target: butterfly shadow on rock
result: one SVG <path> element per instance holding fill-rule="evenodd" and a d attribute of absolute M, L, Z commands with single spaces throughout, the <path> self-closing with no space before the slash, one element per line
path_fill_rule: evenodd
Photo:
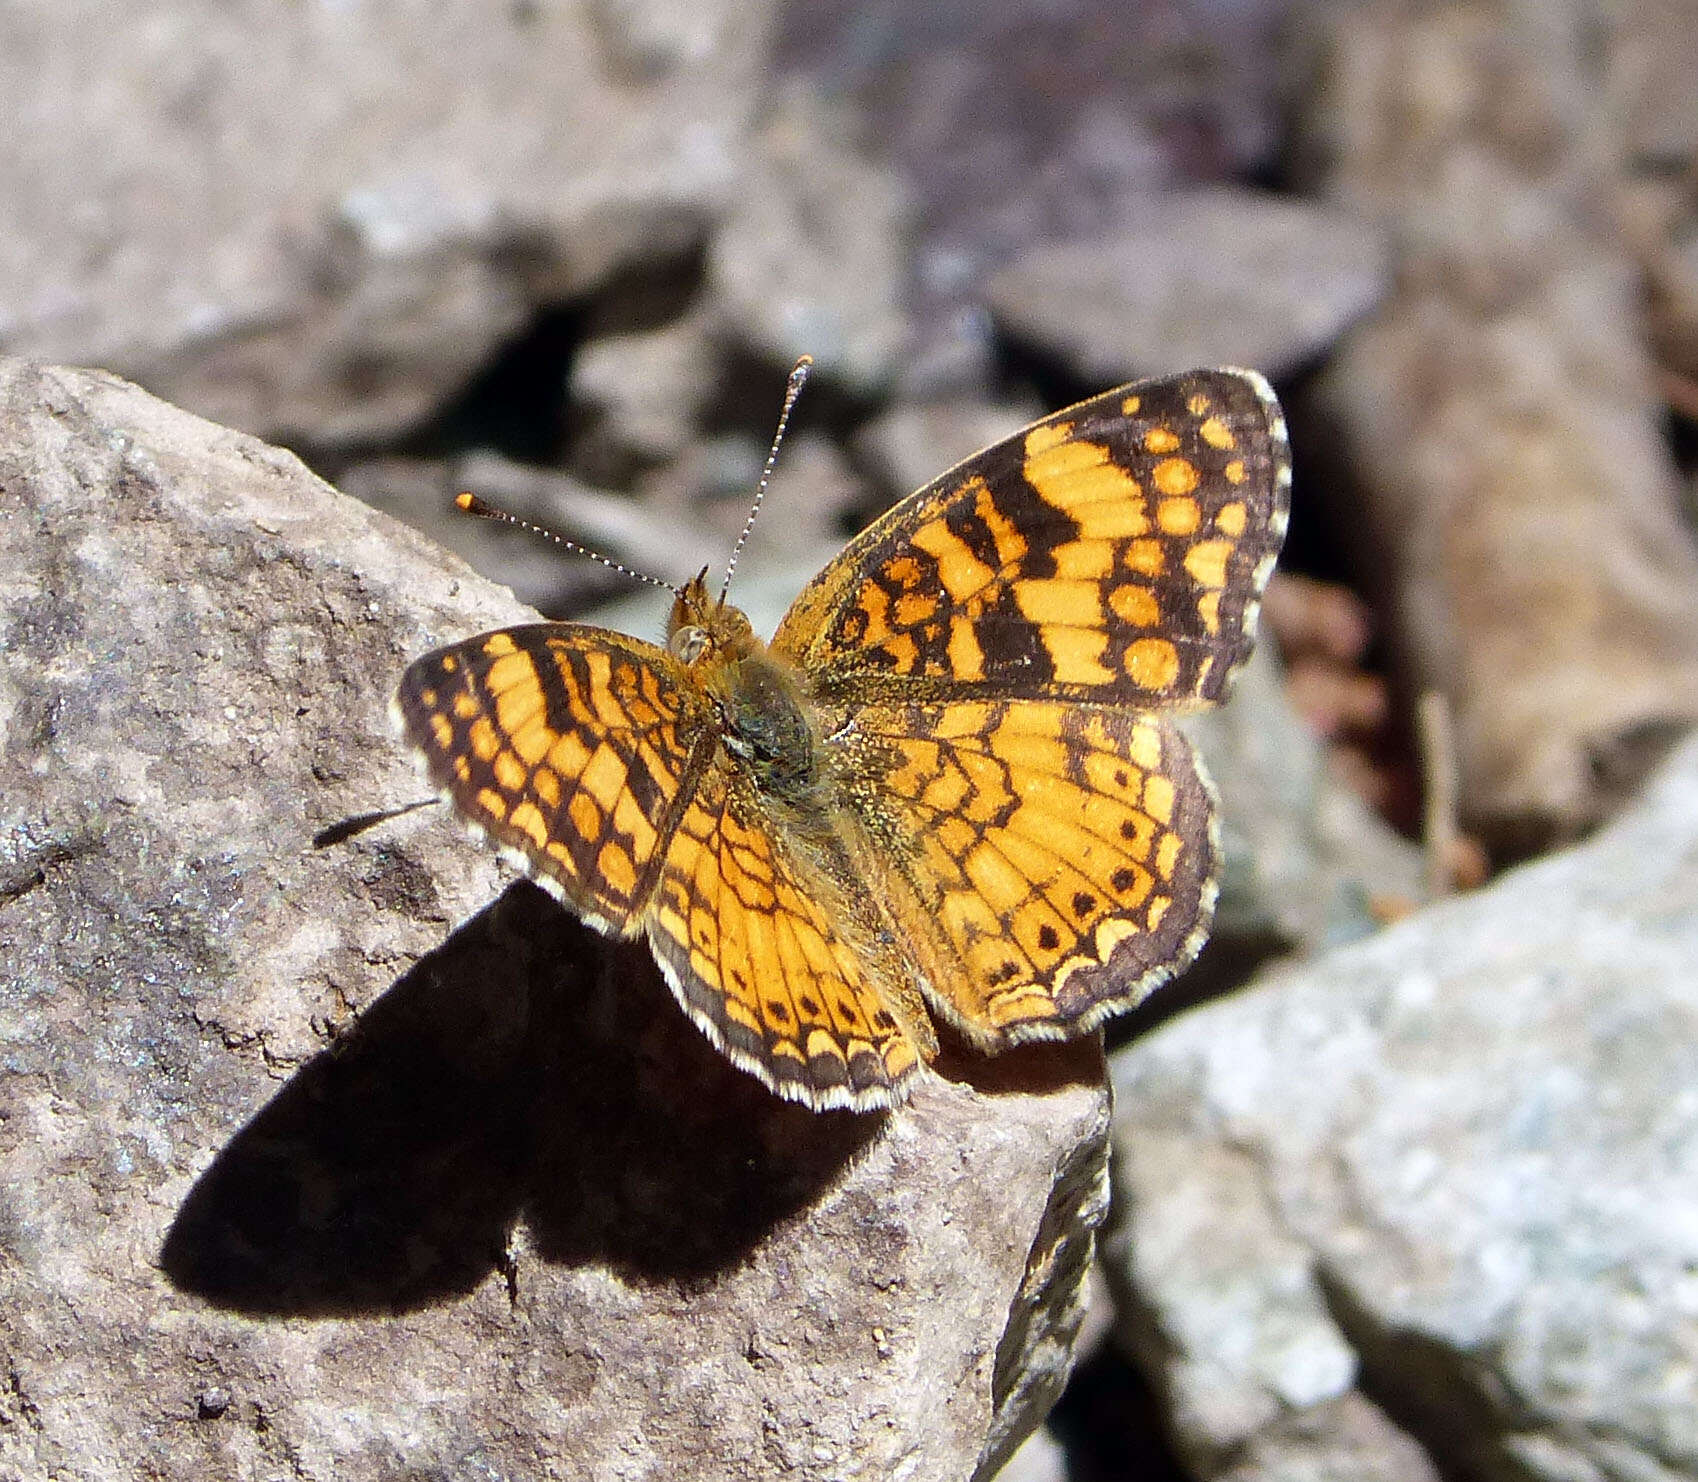
<path fill-rule="evenodd" d="M 343 1041 L 306 1064 L 221 1152 L 178 1211 L 160 1255 L 172 1283 L 222 1307 L 254 1314 L 326 1315 L 411 1310 L 467 1293 L 504 1264 L 509 1231 L 522 1218 L 541 1259 L 569 1264 L 606 1264 L 634 1282 L 697 1283 L 737 1265 L 775 1228 L 819 1198 L 884 1127 L 885 1116 L 811 1112 L 776 1098 L 720 1057 L 677 1009 L 645 948 L 600 938 L 529 883 L 516 884 L 374 1001 Z"/>

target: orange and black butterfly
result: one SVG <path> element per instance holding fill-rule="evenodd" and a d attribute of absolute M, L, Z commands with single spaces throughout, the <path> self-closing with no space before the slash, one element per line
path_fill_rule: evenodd
<path fill-rule="evenodd" d="M 1139 1001 L 1196 955 L 1212 917 L 1218 854 L 1210 787 L 1174 715 L 1220 700 L 1251 648 L 1257 611 L 1286 527 L 1290 464 L 1284 421 L 1268 382 L 1249 370 L 1207 370 L 1126 385 L 1046 418 L 956 466 L 867 527 L 800 595 L 769 645 L 699 578 L 677 592 L 665 647 L 579 623 L 540 623 L 496 631 L 428 653 L 407 669 L 396 701 L 404 731 L 451 802 L 595 927 L 618 936 L 644 935 L 685 1012 L 730 1059 L 782 1095 L 816 1108 L 891 1106 L 938 1047 L 934 1015 L 984 1050 L 1083 1033 Z"/>

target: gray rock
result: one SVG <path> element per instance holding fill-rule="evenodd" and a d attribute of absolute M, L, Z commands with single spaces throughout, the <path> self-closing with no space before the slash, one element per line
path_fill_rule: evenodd
<path fill-rule="evenodd" d="M 1123 218 L 1139 197 L 1175 180 L 1246 177 L 1276 155 L 1282 130 L 1280 64 L 1269 45 L 1274 28 L 1285 29 L 1305 7 L 1259 3 L 1199 6 L 1061 3 L 845 6 L 833 0 L 791 0 L 782 13 L 778 65 L 809 76 L 820 90 L 854 108 L 853 134 L 876 157 L 893 161 L 913 184 L 919 219 L 914 233 L 921 303 L 947 312 L 977 297 L 981 275 L 1041 243 L 1078 235 Z"/>
<path fill-rule="evenodd" d="M 1347 340 L 1319 383 L 1313 408 L 1325 425 L 1314 441 L 1343 463 L 1337 519 L 1378 602 L 1406 693 L 1441 692 L 1453 715 L 1463 823 L 1511 858 L 1575 836 L 1607 816 L 1683 728 L 1698 719 L 1698 548 L 1680 518 L 1681 496 L 1643 333 L 1640 271 L 1596 204 L 1619 189 L 1620 144 L 1591 5 L 1502 6 L 1482 0 L 1419 14 L 1332 11 L 1329 61 L 1308 110 L 1329 195 L 1385 222 L 1399 245 L 1397 289 Z"/>
<path fill-rule="evenodd" d="M 1684 171 L 1698 149 L 1698 41 L 1698 14 L 1681 0 L 1645 0 L 1612 15 L 1607 37 L 1611 50 L 1609 77 L 1629 159 L 1647 174 Z"/>
<path fill-rule="evenodd" d="M 440 404 L 538 307 L 587 291 L 618 270 L 698 248 L 735 185 L 769 31 L 771 3 L 512 4 L 488 9 L 418 8 L 383 0 L 349 6 L 266 9 L 262 29 L 209 0 L 150 0 L 114 28 L 61 8 L 0 14 L 0 91 L 8 100 L 8 146 L 0 163 L 0 344 L 15 353 L 114 365 L 205 413 L 256 430 L 309 436 L 322 445 L 394 435 Z"/>
<path fill-rule="evenodd" d="M 361 816 L 423 795 L 383 713 L 402 665 L 429 645 L 529 614 L 450 556 L 311 477 L 294 458 L 175 410 L 110 377 L 3 361 L 0 385 L 0 1004 L 0 1475 L 25 1479 L 276 1475 L 343 1482 L 399 1477 L 962 1478 L 1000 1463 L 1035 1424 L 1064 1376 L 1092 1229 L 1104 1209 L 1107 1116 L 1101 1053 L 1088 1043 L 984 1060 L 958 1054 L 896 1114 L 817 1116 L 774 1098 L 715 1054 L 673 1005 L 644 951 L 601 940 L 511 873 L 435 805 L 367 827 Z"/>
<path fill-rule="evenodd" d="M 1115 1055 L 1118 1231 L 1110 1257 L 1126 1298 L 1124 1337 L 1140 1351 L 1168 1400 L 1178 1442 L 1201 1477 L 1240 1476 L 1247 1455 L 1260 1479 L 1323 1476 L 1657 1479 L 1698 1476 L 1698 896 L 1698 741 L 1687 742 L 1639 803 L 1589 845 L 1516 871 L 1485 891 L 1432 908 L 1386 932 L 1188 1014 Z"/>
<path fill-rule="evenodd" d="M 568 554 L 535 534 L 470 516 L 453 503 L 458 493 L 469 489 L 515 514 L 536 521 L 616 557 L 632 555 L 604 530 L 590 536 L 556 506 L 574 501 L 546 497 L 556 484 L 601 503 L 622 503 L 630 530 L 652 529 L 640 507 L 631 500 L 589 489 L 564 475 L 482 454 L 456 460 L 385 457 L 362 460 L 339 471 L 338 488 L 376 509 L 400 519 L 512 591 L 521 602 L 549 614 L 577 613 L 609 591 L 624 591 L 628 581 L 579 555 Z"/>
<path fill-rule="evenodd" d="M 734 572 L 729 598 L 747 614 L 757 635 L 769 639 L 798 594 L 844 546 L 839 514 L 860 502 L 865 491 L 833 442 L 815 433 L 793 432 L 786 440 L 765 499 Z M 690 563 L 690 576 L 706 566 L 715 578 L 723 573 L 748 513 L 751 485 L 718 502 L 716 525 L 704 530 L 682 522 L 662 526 L 663 538 L 695 541 L 680 552 Z M 663 632 L 672 599 L 669 592 L 636 586 L 586 612 L 584 620 L 654 639 Z"/>
<path fill-rule="evenodd" d="M 781 96 L 750 141 L 751 153 L 737 197 L 710 245 L 707 286 L 722 335 L 769 363 L 787 364 L 803 353 L 812 354 L 821 372 L 864 394 L 890 383 L 911 333 L 903 306 L 906 294 L 905 224 L 909 202 L 894 172 L 858 157 L 844 142 L 848 126 L 835 127 L 830 105 L 798 87 Z"/>
<path fill-rule="evenodd" d="M 1294 711 L 1284 689 L 1284 670 L 1271 642 L 1261 642 L 1238 676 L 1230 704 L 1186 718 L 1184 727 L 1200 749 L 1220 797 L 1223 875 L 1214 931 L 1199 974 L 1188 982 L 1190 991 L 1215 991 L 1234 984 L 1262 958 L 1278 953 L 1311 953 L 1373 933 L 1380 924 L 1373 904 L 1390 899 L 1412 907 L 1426 896 L 1422 853 L 1376 815 L 1329 766 L 1325 750 Z"/>
<path fill-rule="evenodd" d="M 996 1475 L 996 1482 L 1067 1482 L 1066 1453 L 1061 1445 L 1047 1429 L 1040 1428 L 1029 1437 Z"/>
<path fill-rule="evenodd" d="M 571 399 L 588 424 L 574 449 L 575 456 L 604 464 L 646 466 L 679 457 L 698 436 L 701 411 L 715 391 L 721 374 L 709 333 L 708 316 L 698 310 L 652 329 L 607 335 L 589 340 L 574 352 L 570 386 Z"/>
<path fill-rule="evenodd" d="M 1440 1482 L 1441 1475 L 1426 1452 L 1373 1403 L 1354 1390 L 1308 1409 L 1289 1411 L 1279 1421 L 1246 1443 L 1215 1475 L 1225 1482 L 1354 1482 Z"/>
<path fill-rule="evenodd" d="M 1326 350 L 1350 323 L 1371 309 L 1388 287 L 1387 250 L 1380 233 L 1349 213 L 1314 203 L 1224 187 L 1150 196 L 1130 225 L 1030 252 L 996 276 L 987 289 L 992 311 L 1006 332 L 1057 357 L 1084 381 L 1103 385 L 1205 365 L 1247 365 L 1276 377 Z"/>
<path fill-rule="evenodd" d="M 557 546 L 533 531 L 466 515 L 453 501 L 466 489 L 497 507 L 652 578 L 681 584 L 700 571 L 702 553 L 731 545 L 719 529 L 699 528 L 686 511 L 659 510 L 640 498 L 595 488 L 569 475 L 482 451 L 450 460 L 379 458 L 352 464 L 338 476 L 338 487 L 373 507 L 405 521 L 462 558 L 476 570 L 508 586 L 520 600 L 547 613 L 577 615 L 598 600 L 629 593 L 638 583 L 583 554 Z M 661 615 L 669 609 L 670 593 L 662 593 Z"/>
<path fill-rule="evenodd" d="M 1044 415 L 1042 406 L 1021 407 L 970 400 L 899 402 L 856 433 L 854 450 L 894 501 L 922 487 L 961 460 L 1022 430 L 1026 425 Z"/>

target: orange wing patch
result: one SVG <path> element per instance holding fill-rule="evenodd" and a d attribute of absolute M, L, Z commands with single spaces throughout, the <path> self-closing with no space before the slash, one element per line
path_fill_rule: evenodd
<path fill-rule="evenodd" d="M 727 1056 L 781 1091 L 820 1108 L 885 1106 L 920 1062 L 920 1046 L 869 977 L 868 966 L 833 925 L 845 919 L 840 889 L 823 880 L 800 884 L 796 864 L 781 850 L 755 798 L 744 794 L 735 775 L 721 766 L 705 776 L 669 844 L 647 930 L 654 951 L 682 1007 Z M 929 1031 L 915 1029 L 933 1049 Z"/>
<path fill-rule="evenodd" d="M 1118 390 L 1057 414 L 952 471 L 875 522 L 802 594 L 772 645 L 810 673 L 821 699 L 1044 698 L 1145 705 L 1218 700 L 1250 648 L 1259 600 L 1285 528 L 1288 475 L 1284 423 L 1265 381 L 1243 372 L 1201 372 L 1143 385 L 1135 397 Z"/>
<path fill-rule="evenodd" d="M 918 913 L 898 923 L 907 937 L 928 942 L 932 1005 L 977 1041 L 992 1045 L 1077 1032 L 1137 1002 L 1196 955 L 1213 913 L 1215 855 L 1210 792 L 1188 740 L 1164 717 L 1052 702 L 868 708 L 857 716 L 855 765 L 881 776 L 883 784 L 867 823 L 870 847 L 898 864 Z"/>
<path fill-rule="evenodd" d="M 580 625 L 538 624 L 496 632 L 429 653 L 408 668 L 396 699 L 405 734 L 423 755 L 428 773 L 467 819 L 522 857 L 532 872 L 603 930 L 632 932 L 652 886 L 661 840 L 694 772 L 702 769 L 715 743 L 708 705 L 683 680 L 683 665 L 662 649 L 619 634 Z"/>

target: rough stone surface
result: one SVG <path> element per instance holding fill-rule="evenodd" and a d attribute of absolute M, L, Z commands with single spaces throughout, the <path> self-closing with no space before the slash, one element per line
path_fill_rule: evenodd
<path fill-rule="evenodd" d="M 837 519 L 843 509 L 865 505 L 865 491 L 832 441 L 803 431 L 786 438 L 783 455 L 768 488 L 762 514 L 753 527 L 734 573 L 730 597 L 748 616 L 756 634 L 769 639 L 799 593 L 844 546 L 844 533 Z M 670 592 L 647 586 L 628 590 L 584 614 L 584 620 L 651 637 L 663 634 L 672 599 Z M 746 483 L 738 499 L 718 501 L 719 523 L 702 532 L 681 522 L 672 527 L 679 542 L 696 539 L 684 552 L 693 576 L 706 563 L 721 572 L 749 509 Z"/>
<path fill-rule="evenodd" d="M 699 309 L 654 328 L 597 337 L 578 347 L 573 357 L 570 388 L 573 404 L 585 422 L 574 448 L 575 461 L 643 467 L 681 456 L 698 435 L 702 410 L 715 391 L 718 374 L 709 315 Z"/>
<path fill-rule="evenodd" d="M 108 376 L 1 363 L 0 393 L 0 951 L 0 1475 L 27 1480 L 169 1477 L 963 1478 L 1011 1453 L 1061 1382 L 1092 1225 L 1105 1200 L 1106 1104 L 1100 1053 L 1088 1044 L 985 1061 L 961 1054 L 890 1116 L 813 1115 L 776 1099 L 722 1061 L 677 1011 L 641 949 L 611 946 L 507 872 L 435 805 L 358 830 L 359 816 L 422 796 L 383 711 L 409 655 L 526 611 L 420 538 L 319 483 L 291 457 L 177 411 Z"/>
<path fill-rule="evenodd" d="M 1621 116 L 1625 147 L 1630 158 L 1644 168 L 1675 173 L 1688 168 L 1698 148 L 1698 89 L 1692 85 L 1698 76 L 1698 15 L 1685 0 L 1635 0 L 1630 4 L 1608 13 L 1613 97 Z"/>
<path fill-rule="evenodd" d="M 857 432 L 854 451 L 869 468 L 891 500 L 899 499 L 925 485 L 961 460 L 1016 433 L 1046 413 L 1039 404 L 1020 406 L 971 400 L 900 402 Z"/>
<path fill-rule="evenodd" d="M 1681 496 L 1641 329 L 1638 280 L 1624 247 L 1599 225 L 1620 165 L 1590 5 L 1504 6 L 1483 1 L 1397 13 L 1340 12 L 1310 117 L 1317 177 L 1334 198 L 1387 222 L 1400 246 L 1397 292 L 1350 337 L 1325 375 L 1317 401 L 1328 431 L 1318 441 L 1349 465 L 1335 522 L 1376 592 L 1408 691 L 1442 691 L 1454 717 L 1464 821 L 1505 853 L 1522 854 L 1603 818 L 1679 729 L 1698 717 L 1698 549 L 1679 517 Z"/>
<path fill-rule="evenodd" d="M 1223 848 L 1221 890 L 1214 929 L 1202 962 L 1183 982 L 1185 996 L 1233 987 L 1264 957 L 1296 951 L 1310 954 L 1372 933 L 1381 925 L 1375 909 L 1387 901 L 1411 910 L 1426 895 L 1421 851 L 1390 829 L 1329 767 L 1325 751 L 1294 711 L 1284 688 L 1284 672 L 1271 642 L 1262 641 L 1238 677 L 1230 704 L 1186 718 L 1184 727 L 1200 749 L 1218 794 Z M 1174 996 L 1152 1000 L 1147 1012 L 1171 1013 Z"/>
<path fill-rule="evenodd" d="M 925 5 L 789 0 L 780 13 L 779 66 L 800 71 L 826 96 L 847 101 L 857 113 L 856 139 L 876 157 L 893 161 L 914 187 L 916 290 L 922 321 L 977 300 L 985 274 L 1043 244 L 1084 235 L 1129 218 L 1151 192 L 1177 181 L 1248 177 L 1276 156 L 1281 127 L 1278 68 L 1270 65 L 1280 29 L 1299 5 L 1290 0 L 1236 0 L 1231 4 L 1104 4 L 1099 0 L 936 0 Z"/>
<path fill-rule="evenodd" d="M 772 5 L 662 1 L 421 8 L 393 1 L 237 11 L 214 0 L 143 0 L 115 27 L 107 6 L 81 0 L 64 6 L 7 8 L 0 16 L 0 95 L 7 99 L 8 145 L 0 160 L 0 344 L 14 353 L 107 364 L 228 423 L 328 444 L 395 434 L 436 406 L 537 308 L 600 284 L 614 271 L 696 250 L 735 185 L 765 52 Z"/>
<path fill-rule="evenodd" d="M 1639 803 L 1590 844 L 1512 873 L 1487 890 L 1434 907 L 1381 935 L 1192 1012 L 1115 1055 L 1118 1232 L 1109 1251 L 1127 1301 L 1125 1330 L 1167 1395 L 1179 1444 L 1200 1476 L 1465 1478 L 1595 1482 L 1698 1477 L 1698 912 L 1698 741 L 1686 742 Z"/>
<path fill-rule="evenodd" d="M 1377 228 L 1337 208 L 1247 191 L 1218 188 L 1150 195 L 1127 226 L 1032 251 L 993 278 L 987 292 L 992 311 L 1007 333 L 1062 360 L 1074 375 L 1105 386 L 1130 377 L 1175 372 L 1201 365 L 1247 365 L 1276 377 L 1315 357 L 1379 300 L 1388 286 L 1388 254 Z"/>
<path fill-rule="evenodd" d="M 535 533 L 493 521 L 470 518 L 453 503 L 459 491 L 469 491 L 505 510 L 656 579 L 682 584 L 700 571 L 703 554 L 731 546 L 720 530 L 699 525 L 687 510 L 661 510 L 634 498 L 591 486 L 568 474 L 481 452 L 450 460 L 390 458 L 365 460 L 342 471 L 336 483 L 343 491 L 415 527 L 480 571 L 495 574 L 526 604 L 554 615 L 576 615 L 612 594 L 629 594 L 633 580 L 579 554 L 568 555 Z M 657 629 L 652 623 L 638 631 L 651 637 Z"/>
<path fill-rule="evenodd" d="M 1614 116 L 1620 118 L 1628 173 L 1618 206 L 1624 240 L 1632 246 L 1644 276 L 1646 327 L 1660 373 L 1659 388 L 1687 423 L 1698 422 L 1698 214 L 1687 177 L 1698 150 L 1698 10 L 1680 0 L 1639 0 L 1619 14 L 1611 31 Z M 1689 502 L 1689 518 L 1698 510 L 1698 504 Z"/>
<path fill-rule="evenodd" d="M 1040 1428 L 1031 1435 L 996 1476 L 996 1482 L 1067 1482 L 1068 1476 L 1065 1451 L 1046 1429 Z"/>
<path fill-rule="evenodd" d="M 785 363 L 810 353 L 821 372 L 864 394 L 891 381 L 911 333 L 903 305 L 906 288 L 905 221 L 907 197 L 895 172 L 864 160 L 843 142 L 847 128 L 821 100 L 799 88 L 778 97 L 750 140 L 751 151 L 738 196 L 710 247 L 707 279 L 724 337 L 769 362 Z"/>

